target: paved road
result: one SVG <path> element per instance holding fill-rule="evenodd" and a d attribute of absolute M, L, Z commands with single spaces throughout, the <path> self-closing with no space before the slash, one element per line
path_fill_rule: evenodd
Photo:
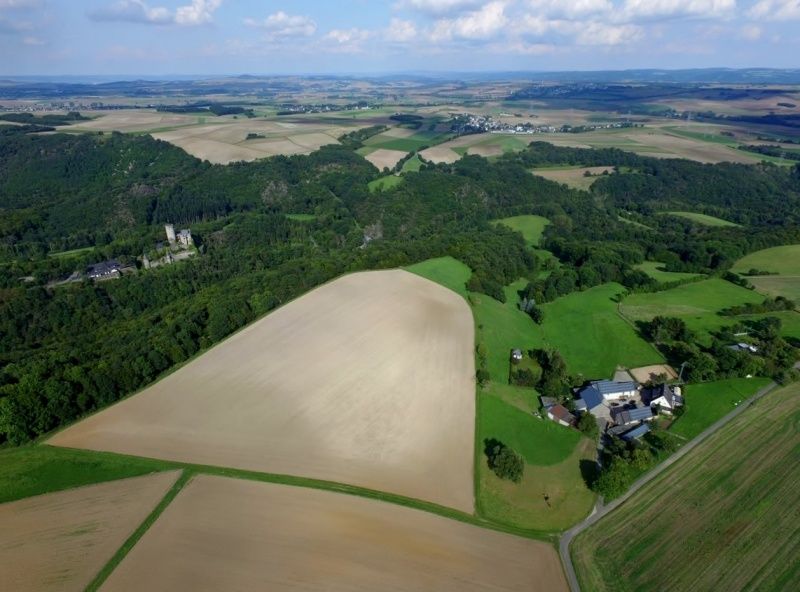
<path fill-rule="evenodd" d="M 569 547 L 575 536 L 595 523 L 622 504 L 640 489 L 726 424 L 740 414 L 752 404 L 778 386 L 774 381 L 760 390 L 752 397 L 739 405 L 733 410 L 701 433 L 647 473 L 634 482 L 625 494 L 606 505 L 599 502 L 590 516 L 583 521 L 567 531 L 561 537 L 559 543 L 559 551 L 570 588 L 574 592 L 581 592 L 569 551 Z M 794 366 L 800 370 L 800 361 Z"/>

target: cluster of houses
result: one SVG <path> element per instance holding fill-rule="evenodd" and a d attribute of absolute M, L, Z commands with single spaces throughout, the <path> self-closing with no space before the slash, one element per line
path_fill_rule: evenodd
<path fill-rule="evenodd" d="M 680 386 L 665 384 L 645 387 L 634 380 L 594 380 L 576 390 L 575 409 L 577 413 L 590 413 L 597 422 L 601 432 L 629 441 L 640 438 L 650 430 L 649 423 L 661 413 L 671 415 L 676 408 L 684 405 Z M 548 418 L 566 426 L 574 426 L 577 422 L 576 416 L 565 407 L 553 398 L 541 396 L 541 402 Z"/>

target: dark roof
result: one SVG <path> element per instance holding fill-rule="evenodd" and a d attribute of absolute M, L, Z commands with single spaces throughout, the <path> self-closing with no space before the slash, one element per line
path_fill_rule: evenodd
<path fill-rule="evenodd" d="M 663 384 L 646 390 L 646 391 L 643 395 L 643 401 L 648 405 L 657 399 L 663 396 L 668 402 L 670 406 L 681 405 L 683 404 L 683 397 L 674 393 L 673 388 L 665 384 Z"/>
<path fill-rule="evenodd" d="M 629 441 L 633 439 L 637 439 L 650 431 L 650 428 L 648 424 L 644 423 L 625 433 L 620 437 L 624 440 Z"/>
<path fill-rule="evenodd" d="M 615 413 L 615 419 L 618 424 L 628 424 L 637 421 L 641 421 L 653 418 L 653 413 L 651 407 L 638 407 L 640 408 L 624 409 Z"/>
<path fill-rule="evenodd" d="M 571 424 L 575 422 L 576 419 L 563 405 L 557 404 L 548 409 L 548 413 L 557 419 L 564 421 Z"/>
<path fill-rule="evenodd" d="M 543 407 L 548 408 L 553 406 L 557 404 L 558 402 L 555 398 L 551 397 L 544 396 L 540 396 L 540 401 Z"/>
<path fill-rule="evenodd" d="M 608 380 L 601 380 L 590 383 L 603 395 L 609 395 L 622 392 L 625 392 L 637 389 L 637 384 L 631 381 L 619 382 Z"/>
<path fill-rule="evenodd" d="M 603 397 L 599 390 L 593 385 L 585 388 L 580 392 L 580 396 L 583 400 L 588 410 L 593 409 L 601 405 L 603 401 Z"/>
<path fill-rule="evenodd" d="M 109 274 L 120 270 L 122 266 L 118 261 L 112 259 L 107 261 L 91 265 L 87 269 L 88 276 L 100 276 Z"/>

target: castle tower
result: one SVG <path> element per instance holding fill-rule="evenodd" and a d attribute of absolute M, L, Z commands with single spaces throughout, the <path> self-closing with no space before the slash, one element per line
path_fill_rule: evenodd
<path fill-rule="evenodd" d="M 165 227 L 166 235 L 169 243 L 173 245 L 176 241 L 176 236 L 173 224 L 166 224 Z"/>

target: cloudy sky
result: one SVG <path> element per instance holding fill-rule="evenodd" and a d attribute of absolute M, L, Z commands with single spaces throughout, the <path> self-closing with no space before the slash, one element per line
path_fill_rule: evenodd
<path fill-rule="evenodd" d="M 0 0 L 0 75 L 69 74 L 116 74 L 133 75 L 275 73 L 372 73 L 406 71 L 569 70 L 616 69 L 648 67 L 671 68 L 726 66 L 800 67 L 800 0 L 292 0 Z"/>

